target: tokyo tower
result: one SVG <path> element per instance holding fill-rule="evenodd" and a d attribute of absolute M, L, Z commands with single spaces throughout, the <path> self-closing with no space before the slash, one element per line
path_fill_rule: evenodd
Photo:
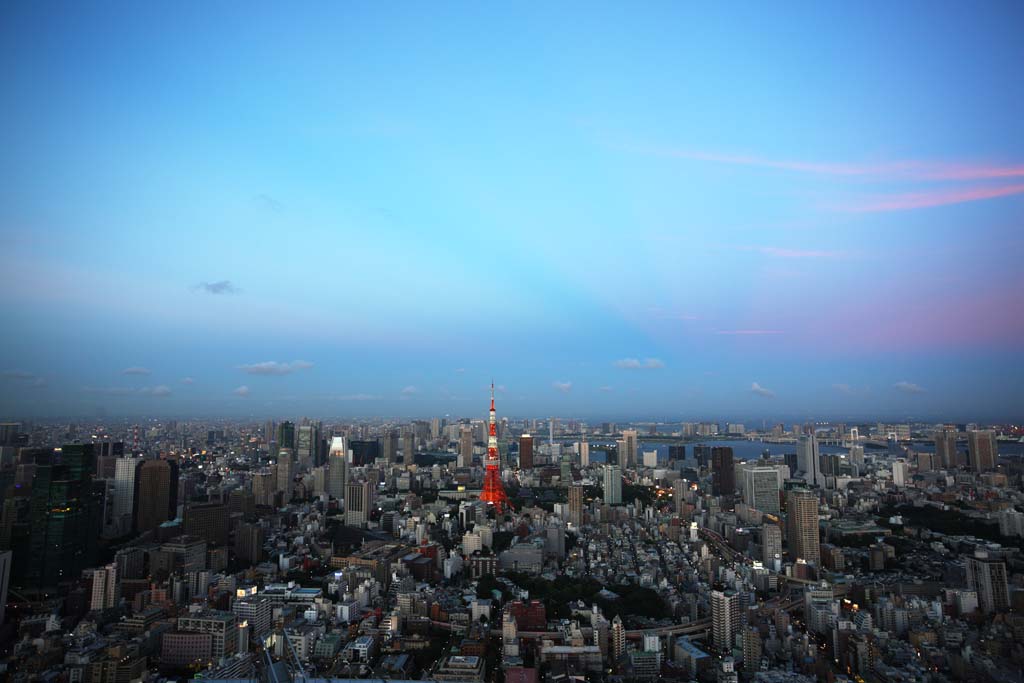
<path fill-rule="evenodd" d="M 500 515 L 505 508 L 513 509 L 502 484 L 500 476 L 500 465 L 499 454 L 497 445 L 496 416 L 494 401 L 494 386 L 492 381 L 489 420 L 488 447 L 484 484 L 480 500 L 495 506 L 496 512 Z"/>

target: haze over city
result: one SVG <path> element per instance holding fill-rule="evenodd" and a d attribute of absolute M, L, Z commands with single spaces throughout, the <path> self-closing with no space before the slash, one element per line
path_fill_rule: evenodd
<path fill-rule="evenodd" d="M 573 4 L 508 8 L 445 4 L 402 8 L 350 3 L 298 7 L 169 4 L 9 3 L 0 11 L 3 109 L 0 203 L 0 299 L 7 331 L 0 345 L 0 411 L 13 416 L 389 416 L 475 414 L 492 378 L 507 415 L 559 414 L 608 419 L 760 419 L 866 417 L 973 420 L 1018 418 L 1024 396 L 1023 234 L 1024 132 L 1020 4 L 854 6 L 807 5 L 797 9 Z"/>

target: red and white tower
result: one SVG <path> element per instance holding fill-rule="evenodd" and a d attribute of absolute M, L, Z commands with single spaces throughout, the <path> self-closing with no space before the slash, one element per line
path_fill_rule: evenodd
<path fill-rule="evenodd" d="M 494 386 L 492 381 L 489 420 L 488 445 L 484 484 L 480 499 L 495 506 L 497 513 L 501 513 L 505 508 L 513 509 L 500 479 L 500 461 L 497 443 L 496 414 L 494 400 Z"/>

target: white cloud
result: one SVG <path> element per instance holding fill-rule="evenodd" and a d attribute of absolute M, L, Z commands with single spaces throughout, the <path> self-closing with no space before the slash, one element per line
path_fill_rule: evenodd
<path fill-rule="evenodd" d="M 664 367 L 664 362 L 657 358 L 646 358 L 642 360 L 637 358 L 624 358 L 615 361 L 614 365 L 619 368 L 624 369 L 658 369 Z"/>
<path fill-rule="evenodd" d="M 243 397 L 249 396 L 250 390 L 248 386 L 242 385 L 233 390 L 233 394 Z"/>
<path fill-rule="evenodd" d="M 600 392 L 609 393 L 613 391 L 613 387 L 605 385 L 605 386 L 598 387 Z"/>
<path fill-rule="evenodd" d="M 185 377 L 181 379 L 181 384 L 191 385 L 195 383 L 195 380 L 191 377 Z"/>
<path fill-rule="evenodd" d="M 290 363 L 286 362 L 268 361 L 242 365 L 238 367 L 248 374 L 255 375 L 287 375 L 299 370 L 306 369 L 313 367 L 313 363 L 302 360 L 297 360 Z"/>
<path fill-rule="evenodd" d="M 139 394 L 156 397 L 165 397 L 171 395 L 172 391 L 167 385 L 158 385 L 151 387 L 146 387 L 139 389 Z"/>
<path fill-rule="evenodd" d="M 572 388 L 572 381 L 556 381 L 552 383 L 553 388 L 558 391 L 564 393 L 569 393 Z"/>
<path fill-rule="evenodd" d="M 762 386 L 757 382 L 752 382 L 751 392 L 762 397 L 771 398 L 776 396 L 775 392 Z"/>
<path fill-rule="evenodd" d="M 147 368 L 143 367 L 134 366 L 123 369 L 121 374 L 126 375 L 150 375 L 152 371 Z"/>
<path fill-rule="evenodd" d="M 841 383 L 836 383 L 831 386 L 836 390 L 841 393 L 849 395 L 853 393 L 853 391 L 849 384 Z"/>
<path fill-rule="evenodd" d="M 894 384 L 894 386 L 900 392 L 911 394 L 917 394 L 926 393 L 926 389 L 914 383 L 906 381 L 900 381 Z"/>
<path fill-rule="evenodd" d="M 419 389 L 413 385 L 408 385 L 402 389 L 400 393 L 402 398 L 409 398 L 419 393 Z"/>

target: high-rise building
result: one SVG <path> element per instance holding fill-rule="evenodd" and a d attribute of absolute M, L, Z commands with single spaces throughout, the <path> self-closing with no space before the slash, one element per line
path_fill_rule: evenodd
<path fill-rule="evenodd" d="M 130 533 L 134 525 L 135 499 L 136 488 L 135 483 L 136 473 L 143 460 L 139 458 L 128 457 L 130 458 L 117 458 L 115 462 L 114 495 L 112 514 L 112 522 L 118 536 Z"/>
<path fill-rule="evenodd" d="M 968 432 L 969 460 L 971 469 L 976 472 L 987 472 L 995 469 L 998 455 L 996 438 L 994 430 L 974 430 Z"/>
<path fill-rule="evenodd" d="M 416 451 L 416 436 L 415 432 L 412 428 L 408 428 L 404 433 L 402 437 L 402 447 L 403 463 L 407 466 L 413 464 Z"/>
<path fill-rule="evenodd" d="M 278 426 L 277 445 L 279 449 L 289 449 L 294 450 L 296 444 L 295 433 L 295 426 L 293 422 L 285 421 Z"/>
<path fill-rule="evenodd" d="M 398 459 L 399 435 L 394 429 L 387 429 L 381 437 L 382 445 L 382 452 L 384 461 L 388 466 L 396 463 Z"/>
<path fill-rule="evenodd" d="M 276 466 L 276 485 L 277 491 L 281 492 L 285 503 L 291 500 L 293 492 L 295 469 L 292 449 L 283 448 L 279 451 Z"/>
<path fill-rule="evenodd" d="M 78 579 L 84 570 L 96 565 L 97 541 L 101 531 L 103 486 L 94 481 L 95 459 L 92 444 L 74 444 L 52 451 L 47 451 L 36 456 L 36 466 L 31 488 L 29 552 L 26 558 L 16 558 L 19 564 L 14 568 L 26 588 L 50 589 L 65 581 Z"/>
<path fill-rule="evenodd" d="M 348 450 L 346 444 L 346 438 L 342 436 L 336 436 L 331 438 L 328 459 L 327 493 L 332 497 L 339 500 L 344 497 L 347 472 L 347 462 Z"/>
<path fill-rule="evenodd" d="M 624 625 L 620 616 L 616 615 L 612 621 L 610 632 L 611 644 L 611 652 L 613 660 L 618 660 L 625 654 L 626 636 L 626 630 Z"/>
<path fill-rule="evenodd" d="M 988 614 L 1009 611 L 1009 588 L 1007 571 L 1005 562 L 988 556 L 987 551 L 976 549 L 974 557 L 967 558 L 966 563 L 967 586 L 977 592 L 979 605 L 982 612 Z"/>
<path fill-rule="evenodd" d="M 534 464 L 534 438 L 528 434 L 523 434 L 519 440 L 519 468 L 525 470 L 533 469 Z"/>
<path fill-rule="evenodd" d="M 464 468 L 471 467 L 473 462 L 473 447 L 474 443 L 473 434 L 473 429 L 469 426 L 463 426 L 460 430 L 459 450 L 458 459 L 458 466 Z"/>
<path fill-rule="evenodd" d="M 723 591 L 716 590 L 711 592 L 712 630 L 712 644 L 719 653 L 727 653 L 731 651 L 735 640 L 735 636 L 741 629 L 739 597 L 737 593 L 731 590 Z"/>
<path fill-rule="evenodd" d="M 818 518 L 818 496 L 814 491 L 803 489 L 795 489 L 788 492 L 787 500 L 787 532 L 789 552 L 793 560 L 803 559 L 809 563 L 820 564 L 820 542 Z"/>
<path fill-rule="evenodd" d="M 256 472 L 252 475 L 252 490 L 256 506 L 274 507 L 275 503 L 276 483 L 276 473 L 265 469 L 264 471 Z"/>
<path fill-rule="evenodd" d="M 13 552 L 10 549 L 5 551 L 0 551 L 0 624 L 4 624 L 9 585 L 11 576 Z"/>
<path fill-rule="evenodd" d="M 902 458 L 896 460 L 892 466 L 892 476 L 894 486 L 901 488 L 905 487 L 909 478 L 909 464 Z"/>
<path fill-rule="evenodd" d="M 781 568 L 782 548 L 782 533 L 781 529 L 778 525 L 769 523 L 763 526 L 761 532 L 762 554 L 762 561 L 765 566 L 777 572 Z"/>
<path fill-rule="evenodd" d="M 604 468 L 603 477 L 603 484 L 604 502 L 608 505 L 622 505 L 622 468 L 618 465 L 606 464 Z"/>
<path fill-rule="evenodd" d="M 636 430 L 627 429 L 622 431 L 621 448 L 619 452 L 619 465 L 625 469 L 635 468 L 637 464 L 638 442 L 638 434 Z"/>
<path fill-rule="evenodd" d="M 211 546 L 222 546 L 227 544 L 229 532 L 228 525 L 228 514 L 225 504 L 213 502 L 215 503 L 190 503 L 185 508 L 182 528 L 185 534 L 203 539 Z"/>
<path fill-rule="evenodd" d="M 759 629 L 754 624 L 743 628 L 742 632 L 743 636 L 743 668 L 747 673 L 755 672 L 760 670 L 762 654 L 762 642 Z"/>
<path fill-rule="evenodd" d="M 369 482 L 351 482 L 346 486 L 345 505 L 345 522 L 346 526 L 360 527 L 365 525 L 369 518 L 371 499 L 371 490 Z"/>
<path fill-rule="evenodd" d="M 685 445 L 679 444 L 673 444 L 669 446 L 669 451 L 668 455 L 670 463 L 681 462 L 686 459 L 686 449 Z"/>
<path fill-rule="evenodd" d="M 571 485 L 568 491 L 568 498 L 569 520 L 573 525 L 578 527 L 582 524 L 583 512 L 583 499 L 584 487 L 579 485 Z"/>
<path fill-rule="evenodd" d="M 136 474 L 136 531 L 140 533 L 154 529 L 164 523 L 177 518 L 178 476 L 178 467 L 176 462 L 162 459 L 143 461 Z"/>
<path fill-rule="evenodd" d="M 748 506 L 765 513 L 780 514 L 780 502 L 781 476 L 779 470 L 775 467 L 749 467 L 743 469 L 743 500 Z"/>
<path fill-rule="evenodd" d="M 590 452 L 589 443 L 584 436 L 584 439 L 579 444 L 580 466 L 583 468 L 589 467 L 590 463 Z"/>
<path fill-rule="evenodd" d="M 120 599 L 120 584 L 117 564 L 114 563 L 91 570 L 91 591 L 90 610 L 96 610 L 110 609 L 117 606 Z"/>
<path fill-rule="evenodd" d="M 712 487 L 712 494 L 716 496 L 730 496 L 734 494 L 736 488 L 735 467 L 732 447 L 713 447 L 711 451 Z"/>
<path fill-rule="evenodd" d="M 797 463 L 800 475 L 810 487 L 823 486 L 824 480 L 820 468 L 819 447 L 815 434 L 804 434 L 800 436 L 798 444 Z"/>
<path fill-rule="evenodd" d="M 319 440 L 319 431 L 315 425 L 308 424 L 298 427 L 295 450 L 297 469 L 298 473 L 304 473 L 310 471 L 315 464 Z"/>
<path fill-rule="evenodd" d="M 957 447 L 957 431 L 955 427 L 947 425 L 941 428 L 935 435 L 935 455 L 942 469 L 954 469 L 958 466 Z"/>
<path fill-rule="evenodd" d="M 262 528 L 256 524 L 243 523 L 237 528 L 235 538 L 235 553 L 238 557 L 251 565 L 257 564 L 262 560 L 263 534 Z"/>

